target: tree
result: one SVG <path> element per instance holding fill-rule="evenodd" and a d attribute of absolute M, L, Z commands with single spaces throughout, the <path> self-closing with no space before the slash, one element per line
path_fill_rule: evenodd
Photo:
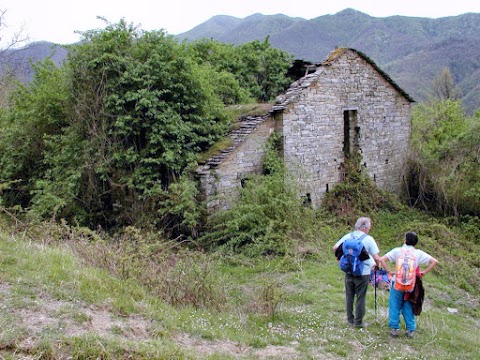
<path fill-rule="evenodd" d="M 248 97 L 261 101 L 268 101 L 274 98 L 290 84 L 290 80 L 287 76 L 287 71 L 293 59 L 287 52 L 271 47 L 268 37 L 262 42 L 257 40 L 238 46 L 224 44 L 214 40 L 201 40 L 187 45 L 197 61 L 203 64 L 208 64 L 222 77 L 218 83 L 221 87 L 222 96 L 227 99 L 226 105 L 233 101 L 243 101 Z M 229 86 L 221 86 L 227 78 Z M 238 85 L 233 83 L 232 74 Z M 241 90 L 248 91 L 247 97 Z"/>
<path fill-rule="evenodd" d="M 435 78 L 433 82 L 432 91 L 434 99 L 439 100 L 456 100 L 460 99 L 461 95 L 461 89 L 456 86 L 449 68 L 444 68 L 440 74 Z"/>
<path fill-rule="evenodd" d="M 34 65 L 36 75 L 29 85 L 18 83 L 10 92 L 7 105 L 3 109 L 0 118 L 0 168 L 1 180 L 12 184 L 9 191 L 4 191 L 4 199 L 7 205 L 20 204 L 28 207 L 31 199 L 31 192 L 35 188 L 34 184 L 37 179 L 43 176 L 45 170 L 46 138 L 60 134 L 68 116 L 69 102 L 65 72 L 54 65 L 48 58 L 41 63 Z"/>
<path fill-rule="evenodd" d="M 222 103 L 213 88 L 207 68 L 196 63 L 173 38 L 162 32 L 144 32 L 122 20 L 117 24 L 108 24 L 105 29 L 86 32 L 82 43 L 71 47 L 66 65 L 70 80 L 71 114 L 60 135 L 48 137 L 47 170 L 44 177 L 37 182 L 33 204 L 38 208 L 47 208 L 63 217 L 86 216 L 80 220 L 94 226 L 101 224 L 107 227 L 135 223 L 143 220 L 150 221 L 156 218 L 171 184 L 196 163 L 197 154 L 207 148 L 225 132 L 228 126 Z"/>
<path fill-rule="evenodd" d="M 456 217 L 462 214 L 480 215 L 480 186 L 480 153 L 478 132 L 480 123 L 478 115 L 470 118 L 465 113 L 460 101 L 445 100 L 416 105 L 412 114 L 412 138 L 410 194 L 416 206 L 420 204 L 426 209 L 437 210 L 447 214 L 452 214 Z"/>
<path fill-rule="evenodd" d="M 239 53 L 234 45 L 222 43 L 218 41 L 205 39 L 185 44 L 186 51 L 188 51 L 194 60 L 198 63 L 209 69 L 210 78 L 214 90 L 226 105 L 236 104 L 250 102 L 251 95 L 249 89 L 242 87 L 239 77 L 241 66 L 241 61 Z"/>
<path fill-rule="evenodd" d="M 287 52 L 271 47 L 268 36 L 263 42 L 257 40 L 241 45 L 239 49 L 243 65 L 242 72 L 242 85 L 250 89 L 252 95 L 257 99 L 261 101 L 268 101 L 274 98 L 290 84 L 290 80 L 287 76 L 287 71 L 293 59 Z"/>

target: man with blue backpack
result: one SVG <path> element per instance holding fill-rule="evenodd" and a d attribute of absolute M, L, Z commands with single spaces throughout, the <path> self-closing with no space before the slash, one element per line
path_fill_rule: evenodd
<path fill-rule="evenodd" d="M 355 224 L 354 231 L 345 235 L 334 245 L 333 250 L 341 268 L 345 273 L 346 312 L 348 324 L 357 327 L 364 327 L 367 325 L 362 321 L 365 314 L 366 299 L 366 295 L 370 279 L 371 268 L 379 265 L 379 249 L 373 237 L 369 235 L 372 225 L 371 219 L 367 217 L 360 217 Z M 353 311 L 355 303 L 355 312 Z"/>

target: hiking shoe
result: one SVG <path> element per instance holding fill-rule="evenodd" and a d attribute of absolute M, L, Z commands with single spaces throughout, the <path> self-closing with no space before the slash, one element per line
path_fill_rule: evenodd
<path fill-rule="evenodd" d="M 414 330 L 407 330 L 406 332 L 406 336 L 409 338 L 413 338 L 414 336 Z"/>
<path fill-rule="evenodd" d="M 391 336 L 394 337 L 398 337 L 399 333 L 399 329 L 392 329 L 390 333 Z"/>

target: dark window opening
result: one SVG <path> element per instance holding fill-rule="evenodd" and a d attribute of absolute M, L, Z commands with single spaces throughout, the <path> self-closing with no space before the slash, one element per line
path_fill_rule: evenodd
<path fill-rule="evenodd" d="M 329 185 L 327 182 L 326 187 L 326 192 L 329 192 Z"/>
<path fill-rule="evenodd" d="M 388 164 L 389 163 L 389 159 L 386 159 L 385 162 L 385 164 Z"/>
<path fill-rule="evenodd" d="M 306 206 L 311 206 L 312 202 L 311 198 L 311 194 L 309 193 L 307 193 L 303 198 L 303 205 Z"/>
<path fill-rule="evenodd" d="M 345 157 L 348 157 L 354 153 L 360 151 L 360 128 L 357 124 L 357 110 L 344 110 L 344 135 L 343 150 Z"/>
<path fill-rule="evenodd" d="M 245 188 L 247 184 L 250 179 L 251 178 L 245 177 L 243 178 L 241 178 L 240 183 L 242 188 Z"/>

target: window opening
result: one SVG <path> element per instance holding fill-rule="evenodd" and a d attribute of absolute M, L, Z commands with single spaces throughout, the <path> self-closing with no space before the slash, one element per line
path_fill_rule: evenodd
<path fill-rule="evenodd" d="M 242 188 L 245 188 L 247 184 L 247 182 L 251 180 L 249 177 L 243 177 L 242 179 L 241 177 L 240 183 Z"/>
<path fill-rule="evenodd" d="M 312 202 L 311 198 L 311 194 L 309 193 L 307 193 L 303 198 L 303 205 L 306 206 L 311 206 Z"/>
<path fill-rule="evenodd" d="M 360 140 L 360 128 L 357 124 L 357 110 L 344 110 L 344 134 L 343 151 L 346 158 L 360 150 L 359 144 Z"/>

